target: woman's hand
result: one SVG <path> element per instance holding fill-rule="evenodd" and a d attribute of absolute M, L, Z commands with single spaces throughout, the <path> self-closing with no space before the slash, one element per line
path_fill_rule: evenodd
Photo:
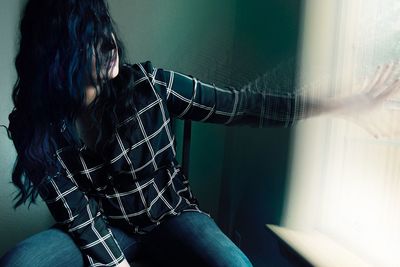
<path fill-rule="evenodd" d="M 399 62 L 395 63 L 390 63 L 379 67 L 371 79 L 366 78 L 360 92 L 353 96 L 336 100 L 330 103 L 329 109 L 333 115 L 337 115 L 358 125 L 367 131 L 376 138 L 386 137 L 393 138 L 400 138 L 400 127 L 397 127 L 400 121 L 400 99 L 396 101 L 393 96 L 400 93 Z"/>

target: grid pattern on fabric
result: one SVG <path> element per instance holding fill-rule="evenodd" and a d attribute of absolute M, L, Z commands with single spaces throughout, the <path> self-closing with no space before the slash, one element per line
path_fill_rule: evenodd
<path fill-rule="evenodd" d="M 204 83 L 189 75 L 153 67 L 150 61 L 124 66 L 131 69 L 135 75 L 135 89 L 142 98 L 135 100 L 135 107 L 130 110 L 115 114 L 119 122 L 115 130 L 115 137 L 108 147 L 108 160 L 100 160 L 96 153 L 85 146 L 77 150 L 66 142 L 68 134 L 62 124 L 59 130 L 64 138 L 60 142 L 60 147 L 55 156 L 63 171 L 51 177 L 39 192 L 57 222 L 65 227 L 77 243 L 90 266 L 114 266 L 121 262 L 125 257 L 109 228 L 110 223 L 132 233 L 144 234 L 156 227 L 168 216 L 174 216 L 186 211 L 196 211 L 211 216 L 200 208 L 197 199 L 193 196 L 188 179 L 181 171 L 181 167 L 176 160 L 175 135 L 170 124 L 172 117 L 204 122 L 225 124 L 229 126 L 240 125 L 249 125 L 253 127 L 288 126 L 301 116 L 303 108 L 301 98 L 294 94 L 276 94 L 250 90 L 247 86 L 240 90 L 230 87 L 220 88 L 212 84 Z"/>
<path fill-rule="evenodd" d="M 307 118 L 313 111 L 316 107 L 306 103 L 308 99 L 306 90 L 290 92 L 284 92 L 267 88 L 261 89 L 257 88 L 251 83 L 239 89 L 229 86 L 223 88 L 218 87 L 214 84 L 205 83 L 193 76 L 173 71 L 151 67 L 153 70 L 148 74 L 153 80 L 152 82 L 160 86 L 161 94 L 166 101 L 171 116 L 186 119 L 203 122 L 224 124 L 228 126 L 244 125 L 257 128 L 270 127 L 289 127 L 299 120 Z"/>

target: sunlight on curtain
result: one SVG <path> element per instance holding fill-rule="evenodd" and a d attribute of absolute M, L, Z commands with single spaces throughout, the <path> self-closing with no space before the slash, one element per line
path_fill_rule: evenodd
<path fill-rule="evenodd" d="M 283 226 L 323 233 L 372 264 L 379 266 L 400 266 L 400 140 L 390 139 L 375 139 L 364 130 L 353 124 L 339 119 L 314 118 L 300 123 L 296 127 L 293 139 L 292 164 Z M 400 59 L 400 0 L 333 0 L 327 1 L 309 0 L 304 4 L 303 25 L 303 34 L 299 84 L 306 85 L 318 81 L 323 94 L 334 96 L 350 94 L 360 90 L 359 82 L 373 72 L 378 64 Z M 382 114 L 368 117 L 369 121 L 380 127 L 384 121 Z M 386 117 L 392 127 L 400 127 L 399 122 L 391 115 Z"/>

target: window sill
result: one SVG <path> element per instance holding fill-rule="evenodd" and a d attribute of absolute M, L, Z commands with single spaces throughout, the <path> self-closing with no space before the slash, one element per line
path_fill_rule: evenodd
<path fill-rule="evenodd" d="M 283 255 L 291 262 L 296 264 L 296 266 L 341 266 L 364 267 L 372 266 L 351 252 L 321 233 L 315 232 L 309 232 L 293 230 L 287 228 L 269 224 L 266 224 L 266 228 L 271 231 L 278 240 Z"/>

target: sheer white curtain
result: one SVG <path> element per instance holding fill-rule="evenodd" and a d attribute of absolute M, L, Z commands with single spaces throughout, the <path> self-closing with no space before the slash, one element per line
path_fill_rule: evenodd
<path fill-rule="evenodd" d="M 326 235 L 372 264 L 379 266 L 400 266 L 400 140 L 392 139 L 375 139 L 364 130 L 353 124 L 339 119 L 317 118 L 298 123 L 293 137 L 292 164 L 285 215 L 283 225 L 292 228 L 319 232 Z M 400 59 L 400 0 L 307 0 L 304 6 L 303 21 L 303 34 L 299 84 L 306 85 L 317 81 L 324 95 L 343 95 L 353 93 L 360 90 L 359 82 L 365 77 L 373 73 L 378 64 Z M 399 128 L 400 120 L 399 114 L 370 114 L 371 125 L 382 126 L 384 122 L 390 122 L 390 127 Z M 393 105 L 392 112 L 397 107 Z"/>

